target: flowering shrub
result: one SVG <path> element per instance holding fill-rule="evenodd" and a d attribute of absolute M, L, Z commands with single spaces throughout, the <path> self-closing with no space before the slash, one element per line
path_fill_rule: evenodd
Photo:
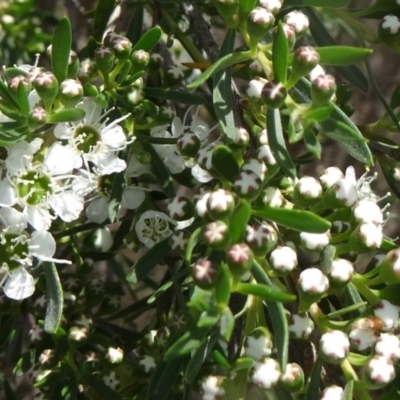
<path fill-rule="evenodd" d="M 379 1 L 363 10 L 346 9 L 347 0 L 337 0 L 327 7 L 324 0 L 221 0 L 194 2 L 135 2 L 130 23 L 121 33 L 110 28 L 110 20 L 122 5 L 110 0 L 99 0 L 92 21 L 92 36 L 79 55 L 73 51 L 71 26 L 67 17 L 59 19 L 47 51 L 30 64 L 5 65 L 0 82 L 0 217 L 1 303 L 0 348 L 6 398 L 16 398 L 22 378 L 32 385 L 31 399 L 234 399 L 255 398 L 305 399 L 400 399 L 396 374 L 400 355 L 399 322 L 400 248 L 384 234 L 388 204 L 400 198 L 398 146 L 380 133 L 382 129 L 398 133 L 399 89 L 388 102 L 378 89 L 368 60 L 372 53 L 366 43 L 382 43 L 399 53 L 400 1 Z M 360 129 L 351 119 L 351 88 L 366 92 L 371 84 L 376 87 L 387 112 L 380 119 Z M 366 172 L 357 178 L 353 164 L 342 170 L 333 164 L 314 176 L 305 176 L 300 166 L 322 158 L 324 138 L 335 140 Z M 337 46 L 325 24 L 343 23 L 363 39 L 363 47 Z M 368 169 L 378 162 L 392 194 L 380 197 L 371 186 L 377 177 Z M 377 33 L 367 29 L 360 18 L 381 19 Z M 209 28 L 222 25 L 223 42 L 218 46 Z M 353 63 L 366 59 L 367 77 Z"/>

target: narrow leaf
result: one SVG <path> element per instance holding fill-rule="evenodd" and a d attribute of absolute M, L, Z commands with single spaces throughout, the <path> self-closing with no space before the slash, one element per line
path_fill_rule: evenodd
<path fill-rule="evenodd" d="M 28 97 L 24 84 L 20 82 L 17 89 L 17 99 L 21 112 L 24 117 L 27 117 L 29 113 L 30 109 L 29 100 L 28 102 Z"/>
<path fill-rule="evenodd" d="M 121 203 L 124 190 L 126 186 L 126 182 L 125 175 L 124 171 L 119 173 L 115 173 L 112 179 L 112 183 L 110 196 L 108 206 L 108 212 L 109 218 L 111 223 L 114 223 L 117 218 Z"/>
<path fill-rule="evenodd" d="M 316 360 L 312 369 L 304 400 L 317 400 L 320 398 L 319 395 L 319 391 L 321 375 L 322 364 L 322 360 L 321 356 L 318 356 Z"/>
<path fill-rule="evenodd" d="M 268 108 L 267 113 L 267 125 L 268 139 L 271 150 L 273 154 L 279 165 L 286 174 L 293 179 L 296 178 L 296 170 L 295 165 L 292 160 L 286 148 L 285 140 L 283 134 L 279 109 Z"/>
<path fill-rule="evenodd" d="M 73 108 L 69 109 L 65 109 L 57 112 L 53 114 L 48 117 L 48 122 L 51 123 L 69 122 L 78 121 L 82 119 L 85 115 L 85 111 L 83 109 L 79 108 Z"/>
<path fill-rule="evenodd" d="M 46 290 L 47 302 L 46 313 L 44 323 L 44 330 L 48 333 L 55 333 L 57 330 L 60 323 L 62 317 L 63 305 L 63 292 L 57 269 L 54 263 L 45 263 L 44 266 L 45 270 L 46 282 Z"/>
<path fill-rule="evenodd" d="M 265 300 L 285 302 L 295 301 L 296 297 L 294 295 L 277 290 L 270 287 L 266 285 L 260 284 L 242 283 L 238 283 L 236 287 L 236 291 L 243 294 L 249 295 L 253 295 L 261 298 Z"/>
<path fill-rule="evenodd" d="M 341 400 L 353 400 L 354 381 L 355 380 L 350 380 L 346 385 L 343 393 L 342 396 Z"/>
<path fill-rule="evenodd" d="M 323 47 L 317 47 L 316 50 L 320 55 L 320 59 L 319 63 L 324 64 L 336 66 L 342 66 L 356 63 L 358 61 L 372 54 L 374 50 L 361 47 L 343 46 L 325 46 Z"/>
<path fill-rule="evenodd" d="M 167 255 L 170 250 L 169 240 L 167 238 L 157 243 L 146 252 L 135 264 L 127 276 L 127 281 L 133 283 L 140 281 L 148 275 L 157 264 L 161 261 L 163 257 Z"/>
<path fill-rule="evenodd" d="M 257 0 L 239 0 L 239 6 L 240 14 L 244 17 L 246 17 L 256 6 Z"/>
<path fill-rule="evenodd" d="M 247 225 L 251 215 L 251 206 L 247 201 L 243 199 L 239 199 L 238 204 L 231 215 L 229 227 L 229 231 L 231 235 L 231 243 L 237 243 L 242 241 Z"/>
<path fill-rule="evenodd" d="M 287 78 L 288 56 L 289 47 L 288 45 L 288 41 L 281 22 L 280 22 L 273 40 L 272 58 L 273 66 L 274 79 L 280 83 L 285 84 Z"/>
<path fill-rule="evenodd" d="M 215 170 L 223 177 L 232 183 L 234 182 L 238 175 L 240 169 L 238 164 L 231 150 L 227 146 L 223 145 L 218 145 L 213 149 L 212 156 L 212 165 Z"/>
<path fill-rule="evenodd" d="M 271 301 L 266 301 L 268 313 L 269 313 L 273 329 L 275 345 L 277 350 L 277 356 L 282 370 L 283 372 L 286 368 L 288 360 L 289 336 L 289 330 L 285 310 L 281 302 Z M 258 283 L 266 285 L 273 289 L 277 289 L 272 283 L 270 279 L 261 266 L 255 261 L 252 268 L 252 273 L 255 279 Z"/>
<path fill-rule="evenodd" d="M 252 215 L 270 220 L 278 224 L 301 232 L 318 233 L 323 233 L 330 229 L 331 223 L 318 215 L 306 210 L 288 209 L 265 206 L 254 206 L 252 209 Z"/>
<path fill-rule="evenodd" d="M 72 42 L 71 24 L 67 17 L 63 17 L 59 22 L 55 30 L 52 41 L 51 63 L 52 67 L 52 71 L 56 77 L 59 83 L 60 83 L 66 79 L 68 70 L 68 64 Z"/>
<path fill-rule="evenodd" d="M 205 71 L 197 78 L 186 87 L 189 89 L 195 89 L 203 83 L 217 72 L 222 70 L 235 64 L 247 61 L 251 59 L 251 54 L 249 50 L 241 52 L 236 52 L 232 54 L 229 54 L 219 59 L 214 63 Z"/>
<path fill-rule="evenodd" d="M 215 112 L 220 124 L 224 135 L 229 138 L 233 138 L 237 131 L 236 129 L 233 110 L 232 72 L 230 66 L 226 66 L 225 69 L 220 71 L 215 74 L 213 82 L 213 103 Z M 220 50 L 219 59 L 216 63 L 222 59 L 227 55 L 231 57 L 233 51 L 236 35 L 236 30 L 232 29 L 229 29 Z"/>
<path fill-rule="evenodd" d="M 161 28 L 156 26 L 146 31 L 134 46 L 132 50 L 132 51 L 143 50 L 147 52 L 150 52 L 153 48 L 159 41 L 163 32 Z"/>

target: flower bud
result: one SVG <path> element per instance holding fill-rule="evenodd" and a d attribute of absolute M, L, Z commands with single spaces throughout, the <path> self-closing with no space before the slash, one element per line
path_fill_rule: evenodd
<path fill-rule="evenodd" d="M 282 6 L 282 0 L 259 0 L 259 5 L 264 8 L 268 11 L 275 15 L 278 13 Z"/>
<path fill-rule="evenodd" d="M 133 52 L 131 58 L 133 71 L 137 72 L 138 71 L 144 70 L 149 63 L 150 59 L 150 57 L 149 53 L 143 50 L 138 50 Z"/>
<path fill-rule="evenodd" d="M 21 75 L 17 75 L 10 79 L 10 80 L 8 83 L 9 88 L 14 91 L 17 91 L 20 84 L 21 82 L 27 91 L 29 90 L 31 85 L 30 82 L 26 76 Z"/>
<path fill-rule="evenodd" d="M 60 85 L 60 89 L 58 94 L 58 98 L 65 107 L 70 108 L 74 107 L 83 97 L 83 89 L 82 85 L 79 80 L 71 79 L 65 79 Z"/>
<path fill-rule="evenodd" d="M 330 270 L 328 273 L 329 283 L 330 287 L 337 289 L 341 289 L 345 287 L 350 281 L 352 277 L 354 272 L 354 268 L 352 263 L 345 259 L 336 258 L 332 261 Z"/>
<path fill-rule="evenodd" d="M 29 126 L 34 130 L 41 126 L 45 124 L 47 120 L 48 114 L 42 107 L 35 107 L 29 112 L 28 119 Z"/>
<path fill-rule="evenodd" d="M 276 248 L 271 252 L 270 259 L 270 264 L 272 269 L 273 269 L 277 276 L 285 276 L 289 274 L 298 264 L 296 251 L 290 247 L 286 246 L 281 246 Z"/>
<path fill-rule="evenodd" d="M 265 358 L 255 364 L 250 376 L 251 381 L 261 388 L 264 389 L 269 389 L 273 387 L 278 383 L 281 376 L 280 368 L 278 362 L 271 358 Z"/>
<path fill-rule="evenodd" d="M 400 358 L 400 341 L 398 337 L 392 333 L 382 333 L 377 339 L 375 345 L 375 354 L 382 356 L 389 360 L 394 362 Z"/>
<path fill-rule="evenodd" d="M 224 219 L 229 218 L 233 210 L 235 205 L 235 201 L 232 193 L 226 190 L 222 189 L 218 189 L 212 192 L 208 198 L 207 203 L 207 209 L 210 216 L 215 220 Z"/>
<path fill-rule="evenodd" d="M 207 244 L 212 247 L 218 249 L 224 249 L 228 244 L 230 240 L 229 227 L 224 221 L 217 221 L 208 223 L 205 227 L 204 234 L 204 239 Z"/>
<path fill-rule="evenodd" d="M 50 108 L 53 101 L 57 95 L 58 91 L 58 83 L 57 79 L 53 73 L 49 72 L 42 72 L 34 79 L 33 85 L 37 92 L 39 96 L 44 102 L 46 106 L 46 111 Z"/>
<path fill-rule="evenodd" d="M 169 239 L 172 250 L 178 253 L 179 254 L 183 255 L 185 252 L 188 239 L 188 235 L 185 231 L 181 230 L 174 232 Z"/>
<path fill-rule="evenodd" d="M 393 15 L 386 15 L 382 20 L 379 25 L 378 30 L 378 35 L 380 39 L 386 43 L 390 43 L 397 42 L 399 39 L 400 24 L 400 20 L 397 16 Z"/>
<path fill-rule="evenodd" d="M 307 311 L 313 303 L 318 302 L 321 298 L 327 291 L 329 287 L 329 281 L 327 277 L 322 273 L 322 271 L 316 268 L 307 268 L 306 270 L 302 271 L 299 277 L 298 284 L 298 288 L 300 300 L 299 310 L 303 311 Z"/>
<path fill-rule="evenodd" d="M 138 364 L 141 369 L 147 374 L 148 374 L 155 369 L 156 365 L 155 361 L 153 357 L 148 355 L 144 355 L 139 361 Z"/>
<path fill-rule="evenodd" d="M 318 53 L 313 46 L 300 46 L 294 53 L 292 63 L 292 70 L 286 87 L 290 87 L 294 85 L 298 80 L 311 72 L 318 64 L 320 57 Z"/>
<path fill-rule="evenodd" d="M 247 244 L 243 243 L 237 243 L 230 247 L 227 251 L 226 260 L 229 267 L 234 277 L 239 280 L 243 275 L 246 272 L 252 267 L 254 259 L 253 253 L 251 249 Z"/>
<path fill-rule="evenodd" d="M 351 324 L 349 333 L 349 337 L 351 345 L 351 347 L 359 351 L 364 351 L 370 348 L 375 342 L 377 338 L 374 327 L 375 323 L 371 318 L 360 318 Z M 384 324 L 383 321 L 379 319 L 380 323 Z"/>
<path fill-rule="evenodd" d="M 311 318 L 309 318 L 307 314 L 290 314 L 288 323 L 289 333 L 290 337 L 296 339 L 307 339 L 311 334 L 314 328 L 314 323 Z"/>
<path fill-rule="evenodd" d="M 334 185 L 339 179 L 344 179 L 344 176 L 341 170 L 337 167 L 328 167 L 321 173 L 320 178 L 321 183 L 324 189 L 328 189 Z"/>
<path fill-rule="evenodd" d="M 337 330 L 332 330 L 322 335 L 319 343 L 319 347 L 324 360 L 330 363 L 339 363 L 344 360 L 349 352 L 350 347 L 350 343 L 349 339 L 347 335 L 341 331 Z"/>
<path fill-rule="evenodd" d="M 300 233 L 300 237 L 302 245 L 303 246 L 309 250 L 320 251 L 329 244 L 330 238 L 330 232 L 328 231 L 325 233 L 319 234 L 304 232 Z"/>
<path fill-rule="evenodd" d="M 343 178 L 338 180 L 324 193 L 323 200 L 327 208 L 331 208 L 350 207 L 356 203 L 358 199 L 358 194 L 357 189 L 355 183 L 351 179 Z"/>
<path fill-rule="evenodd" d="M 296 41 L 296 33 L 295 28 L 291 25 L 290 25 L 285 22 L 281 23 L 282 28 L 287 40 L 289 50 L 293 49 L 294 45 Z M 275 35 L 277 31 L 277 26 L 275 26 L 272 30 L 273 35 Z"/>
<path fill-rule="evenodd" d="M 248 171 L 241 171 L 238 178 L 234 181 L 234 189 L 238 196 L 248 199 L 253 199 L 257 197 L 261 190 L 261 179 L 254 172 Z"/>
<path fill-rule="evenodd" d="M 336 85 L 335 78 L 331 75 L 327 74 L 323 74 L 314 79 L 311 84 L 311 93 L 313 104 L 318 107 L 325 105 L 330 102 L 336 90 Z"/>
<path fill-rule="evenodd" d="M 245 161 L 245 162 L 242 166 L 242 171 L 247 171 L 255 173 L 259 178 L 262 182 L 264 182 L 266 178 L 267 172 L 267 168 L 265 164 L 265 163 L 260 160 L 256 159 L 249 159 Z"/>
<path fill-rule="evenodd" d="M 118 347 L 118 348 L 109 347 L 106 352 L 105 359 L 112 364 L 118 364 L 122 362 L 123 360 L 124 354 L 123 350 Z"/>
<path fill-rule="evenodd" d="M 174 197 L 167 206 L 168 214 L 171 218 L 177 221 L 182 221 L 190 219 L 194 216 L 194 206 L 191 200 L 187 198 L 182 196 Z"/>
<path fill-rule="evenodd" d="M 369 251 L 372 249 L 380 248 L 383 240 L 383 235 L 381 226 L 376 225 L 371 223 L 363 223 L 358 226 L 352 233 L 349 240 L 349 245 L 352 250 L 358 253 L 361 253 Z"/>
<path fill-rule="evenodd" d="M 194 265 L 192 269 L 192 274 L 193 280 L 197 286 L 198 286 L 202 289 L 207 290 L 211 289 L 215 286 L 219 273 L 218 267 L 215 262 L 212 261 L 208 258 L 200 258 Z"/>
<path fill-rule="evenodd" d="M 372 223 L 376 225 L 381 225 L 383 222 L 383 215 L 382 211 L 378 205 L 374 201 L 367 199 L 362 199 L 355 204 L 353 208 L 353 215 L 355 220 L 357 224 L 362 223 Z"/>
<path fill-rule="evenodd" d="M 266 328 L 262 327 L 258 327 L 245 339 L 244 346 L 244 354 L 249 357 L 257 361 L 259 361 L 263 358 L 271 355 L 273 344 L 269 333 Z"/>
<path fill-rule="evenodd" d="M 303 208 L 315 204 L 322 196 L 322 186 L 315 178 L 306 176 L 299 179 L 294 189 L 293 198 L 294 205 L 298 208 Z"/>
<path fill-rule="evenodd" d="M 279 108 L 283 103 L 287 96 L 287 92 L 283 84 L 278 82 L 272 81 L 268 81 L 264 86 L 261 93 L 261 98 L 265 105 L 271 108 Z"/>
<path fill-rule="evenodd" d="M 391 250 L 387 253 L 383 261 L 379 265 L 379 273 L 384 282 L 389 284 L 393 283 L 400 282 L 400 248 Z"/>
<path fill-rule="evenodd" d="M 88 244 L 91 248 L 101 252 L 107 252 L 112 247 L 113 243 L 113 238 L 111 233 L 108 228 L 98 228 L 91 234 L 87 236 L 84 240 L 85 244 Z"/>
<path fill-rule="evenodd" d="M 158 71 L 161 67 L 163 63 L 164 59 L 163 58 L 160 54 L 156 53 L 153 53 L 150 57 L 148 68 L 149 72 L 153 73 Z"/>
<path fill-rule="evenodd" d="M 257 257 L 264 257 L 274 248 L 276 244 L 278 239 L 278 235 L 275 229 L 269 224 L 265 223 L 255 226 L 248 225 L 246 229 L 245 241 L 253 251 Z"/>
<path fill-rule="evenodd" d="M 176 85 L 181 84 L 185 77 L 185 75 L 183 71 L 180 67 L 176 66 L 172 66 L 165 72 L 164 79 L 164 85 L 167 87 L 171 87 Z"/>
<path fill-rule="evenodd" d="M 118 35 L 111 43 L 111 47 L 114 51 L 116 58 L 121 59 L 126 59 L 129 55 L 131 51 L 132 47 L 132 44 L 129 39 L 120 35 Z"/>
<path fill-rule="evenodd" d="M 266 79 L 256 76 L 255 78 L 249 81 L 248 86 L 246 92 L 249 98 L 256 100 L 261 99 L 261 96 L 262 90 L 264 86 L 268 81 Z"/>
<path fill-rule="evenodd" d="M 261 194 L 261 199 L 262 205 L 267 205 L 271 207 L 274 207 L 279 208 L 284 206 L 286 202 L 285 198 L 283 197 L 282 193 L 278 188 L 273 186 L 270 186 L 263 190 Z"/>
<path fill-rule="evenodd" d="M 190 157 L 195 157 L 197 154 L 201 144 L 200 139 L 194 133 L 190 132 L 186 132 L 178 138 L 177 142 L 177 146 L 179 151 L 183 156 Z"/>
<path fill-rule="evenodd" d="M 277 166 L 277 162 L 273 154 L 269 145 L 267 144 L 262 144 L 257 150 L 257 158 L 265 163 L 269 168 L 272 167 Z"/>
<path fill-rule="evenodd" d="M 71 327 L 68 333 L 68 339 L 73 342 L 81 342 L 85 341 L 88 337 L 88 330 L 86 327 L 82 327 L 74 326 L 72 327 Z"/>
<path fill-rule="evenodd" d="M 343 398 L 343 389 L 340 387 L 336 385 L 333 385 L 329 386 L 324 389 L 321 397 L 320 400 L 342 400 Z"/>
<path fill-rule="evenodd" d="M 272 13 L 261 7 L 255 7 L 249 14 L 247 18 L 247 32 L 249 37 L 250 43 L 250 48 L 256 56 L 257 47 L 259 42 L 268 32 L 273 26 L 275 21 L 274 15 Z"/>
<path fill-rule="evenodd" d="M 308 31 L 309 25 L 309 21 L 307 16 L 303 13 L 299 11 L 295 10 L 286 14 L 283 20 L 286 24 L 290 25 L 294 30 L 296 34 L 296 38 L 298 38 L 302 36 Z"/>
<path fill-rule="evenodd" d="M 392 331 L 398 328 L 399 320 L 399 311 L 397 307 L 386 300 L 382 300 L 374 307 L 374 313 L 375 317 L 380 318 L 384 324 L 381 330 L 386 331 Z"/>
<path fill-rule="evenodd" d="M 302 390 L 304 386 L 305 381 L 305 377 L 303 369 L 298 364 L 294 363 L 290 363 L 286 365 L 285 372 L 281 375 L 280 380 L 281 384 L 288 390 L 293 393 L 294 392 L 298 392 Z"/>
<path fill-rule="evenodd" d="M 212 375 L 205 378 L 203 382 L 201 383 L 201 387 L 200 391 L 202 394 L 202 399 L 215 400 L 221 398 L 225 395 L 225 389 L 223 388 L 226 378 L 219 376 L 212 376 Z"/>
<path fill-rule="evenodd" d="M 383 388 L 395 378 L 395 370 L 392 362 L 383 356 L 376 355 L 370 359 L 363 370 L 362 379 L 368 388 L 373 389 Z"/>
<path fill-rule="evenodd" d="M 104 76 L 108 76 L 114 65 L 115 60 L 115 56 L 113 51 L 111 48 L 107 47 L 100 47 L 95 50 L 94 55 L 94 59 L 96 63 L 96 65 L 99 70 L 103 75 Z"/>
<path fill-rule="evenodd" d="M 235 131 L 232 137 L 228 138 L 227 143 L 232 149 L 242 149 L 246 147 L 248 145 L 250 138 L 248 131 L 244 128 L 240 127 L 241 128 L 235 128 Z"/>

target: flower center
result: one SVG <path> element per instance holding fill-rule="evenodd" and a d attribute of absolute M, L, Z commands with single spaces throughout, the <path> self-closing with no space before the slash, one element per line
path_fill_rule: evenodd
<path fill-rule="evenodd" d="M 29 241 L 28 237 L 24 235 L 12 233 L 4 232 L 0 232 L 0 252 L 1 268 L 5 267 L 9 270 L 15 269 L 26 263 L 30 264 Z"/>
<path fill-rule="evenodd" d="M 157 216 L 150 218 L 146 218 L 144 221 L 143 236 L 151 239 L 155 242 L 158 242 L 163 239 L 169 236 L 171 231 L 168 222 L 157 215 Z"/>
<path fill-rule="evenodd" d="M 95 147 L 101 142 L 101 135 L 96 129 L 91 126 L 83 125 L 76 128 L 74 134 L 74 138 L 75 138 L 78 150 L 84 153 L 88 153 L 92 152 Z"/>
<path fill-rule="evenodd" d="M 33 206 L 40 204 L 45 200 L 48 195 L 52 193 L 51 178 L 47 175 L 41 172 L 37 171 L 29 171 L 22 175 L 19 179 L 17 186 L 17 190 L 19 197 L 25 200 L 28 205 Z"/>

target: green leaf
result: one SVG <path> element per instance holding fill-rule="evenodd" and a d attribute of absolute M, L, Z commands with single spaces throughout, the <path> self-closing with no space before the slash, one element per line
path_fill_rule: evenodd
<path fill-rule="evenodd" d="M 151 144 L 142 141 L 143 150 L 147 151 L 151 156 L 151 168 L 154 176 L 157 181 L 160 185 L 166 195 L 170 198 L 175 197 L 176 194 L 174 185 L 169 171 L 164 162 Z"/>
<path fill-rule="evenodd" d="M 309 381 L 304 399 L 305 400 L 318 400 L 319 398 L 319 391 L 321 375 L 322 364 L 322 360 L 321 356 L 318 356 L 315 362 L 310 375 Z"/>
<path fill-rule="evenodd" d="M 182 104 L 191 105 L 198 105 L 207 104 L 208 102 L 204 97 L 196 93 L 190 93 L 168 89 L 160 88 L 150 88 L 148 87 L 143 89 L 146 97 L 152 97 L 177 102 Z"/>
<path fill-rule="evenodd" d="M 315 108 L 313 108 L 305 113 L 302 117 L 302 118 L 313 123 L 326 120 L 330 115 L 334 109 L 335 107 L 333 103 L 330 103 L 326 105 L 321 107 Z"/>
<path fill-rule="evenodd" d="M 10 92 L 10 89 L 3 80 L 0 79 L 0 96 L 2 99 L 2 101 L 8 103 L 7 106 L 10 107 L 15 108 L 16 110 L 20 108 L 15 98 L 14 94 Z"/>
<path fill-rule="evenodd" d="M 28 99 L 28 97 L 24 84 L 20 82 L 17 89 L 17 99 L 21 112 L 24 117 L 27 117 L 30 111 L 30 107 Z"/>
<path fill-rule="evenodd" d="M 141 36 L 142 32 L 144 12 L 144 7 L 140 4 L 135 7 L 135 8 L 127 30 L 126 32 L 126 36 L 131 42 L 133 46 L 138 42 Z"/>
<path fill-rule="evenodd" d="M 108 386 L 100 379 L 95 376 L 97 375 L 89 374 L 83 374 L 82 377 L 83 381 L 87 384 L 98 397 L 105 400 L 123 400 L 124 398 L 115 391 Z"/>
<path fill-rule="evenodd" d="M 266 285 L 261 284 L 243 283 L 238 283 L 235 289 L 237 292 L 248 295 L 253 295 L 261 298 L 264 300 L 287 302 L 293 301 L 297 298 L 294 295 L 280 291 L 281 290 L 273 289 Z"/>
<path fill-rule="evenodd" d="M 303 136 L 304 142 L 307 148 L 316 158 L 320 159 L 321 155 L 322 148 L 317 136 L 311 128 L 306 128 L 303 133 Z"/>
<path fill-rule="evenodd" d="M 201 343 L 192 356 L 185 373 L 185 380 L 190 384 L 194 383 L 201 368 L 217 342 L 219 338 L 219 331 L 214 331 L 211 335 L 205 338 Z"/>
<path fill-rule="evenodd" d="M 240 170 L 239 166 L 231 150 L 227 146 L 223 145 L 218 145 L 213 149 L 212 154 L 212 167 L 223 177 L 232 183 L 234 182 L 238 175 Z"/>
<path fill-rule="evenodd" d="M 108 206 L 108 215 L 111 223 L 114 223 L 116 221 L 120 207 L 124 190 L 126 186 L 125 170 L 119 173 L 115 173 L 112 179 L 112 183 Z"/>
<path fill-rule="evenodd" d="M 328 4 L 327 0 L 284 0 L 284 2 L 283 6 L 309 6 L 322 7 L 337 8 L 341 8 L 345 6 L 349 1 L 350 0 L 336 0 L 332 2 L 330 1 Z"/>
<path fill-rule="evenodd" d="M 353 400 L 354 381 L 355 380 L 350 380 L 346 385 L 344 391 L 344 392 L 342 395 L 341 400 Z"/>
<path fill-rule="evenodd" d="M 197 349 L 200 344 L 206 336 L 209 330 L 208 328 L 198 327 L 197 325 L 193 325 L 192 327 L 181 334 L 180 336 L 166 351 L 163 358 L 166 361 L 185 355 L 189 353 L 193 350 Z"/>
<path fill-rule="evenodd" d="M 48 117 L 48 122 L 51 123 L 69 122 L 78 121 L 82 119 L 85 115 L 85 111 L 83 109 L 79 108 L 72 108 L 68 109 L 65 109 L 57 112 L 53 114 Z"/>
<path fill-rule="evenodd" d="M 220 58 L 198 77 L 186 87 L 189 89 L 195 89 L 216 73 L 235 64 L 247 61 L 251 59 L 251 54 L 249 50 L 245 51 L 228 54 L 224 57 Z"/>
<path fill-rule="evenodd" d="M 239 0 L 239 9 L 241 16 L 246 17 L 256 6 L 257 0 Z"/>
<path fill-rule="evenodd" d="M 185 255 L 184 259 L 187 266 L 191 265 L 191 259 L 193 251 L 194 248 L 197 242 L 197 238 L 200 234 L 202 232 L 202 228 L 200 227 L 193 231 L 190 236 L 187 243 L 185 251 Z"/>
<path fill-rule="evenodd" d="M 214 77 L 213 84 L 213 99 L 214 109 L 224 135 L 229 138 L 233 138 L 237 131 L 233 111 L 232 71 L 229 65 L 222 70 L 217 72 Z M 229 29 L 220 50 L 219 58 L 214 65 L 224 58 L 226 55 L 231 56 L 233 51 L 236 35 L 236 29 Z"/>
<path fill-rule="evenodd" d="M 286 148 L 285 140 L 284 140 L 279 109 L 274 109 L 268 108 L 267 113 L 267 125 L 268 141 L 272 152 L 279 165 L 285 173 L 287 175 L 292 178 L 296 178 L 296 168 Z"/>
<path fill-rule="evenodd" d="M 236 243 L 241 242 L 245 233 L 247 225 L 251 215 L 251 208 L 250 203 L 243 199 L 239 199 L 238 203 L 231 216 L 229 226 L 229 230 L 231 237 L 231 242 Z"/>
<path fill-rule="evenodd" d="M 400 306 L 400 298 L 399 294 L 400 290 L 400 283 L 393 283 L 391 284 L 386 286 L 378 291 L 379 293 L 379 298 L 387 300 L 397 306 Z"/>
<path fill-rule="evenodd" d="M 252 215 L 270 220 L 282 226 L 302 232 L 317 233 L 323 233 L 330 229 L 331 223 L 325 219 L 309 211 L 303 210 L 278 208 L 267 206 L 254 206 L 252 209 Z"/>
<path fill-rule="evenodd" d="M 127 276 L 127 281 L 131 283 L 135 283 L 140 281 L 147 276 L 156 265 L 161 261 L 163 257 L 167 255 L 171 249 L 168 238 L 167 238 L 157 243 L 146 252 L 135 264 Z"/>
<path fill-rule="evenodd" d="M 220 307 L 227 306 L 230 298 L 230 288 L 231 276 L 228 268 L 226 264 L 221 264 L 219 269 L 220 269 L 216 286 L 216 298 L 217 302 Z"/>
<path fill-rule="evenodd" d="M 0 123 L 0 146 L 6 146 L 17 142 L 21 140 L 26 136 L 28 132 L 26 127 L 22 126 L 19 122 L 6 122 L 4 123 Z"/>
<path fill-rule="evenodd" d="M 228 343 L 231 338 L 235 327 L 235 322 L 236 322 L 232 312 L 228 306 L 226 306 L 221 316 L 220 321 L 220 334 Z"/>
<path fill-rule="evenodd" d="M 284 371 L 288 362 L 289 336 L 288 322 L 287 321 L 285 310 L 281 302 L 271 301 L 266 301 L 267 308 L 272 325 L 274 336 L 274 340 L 277 351 L 277 355 L 282 371 Z M 261 266 L 255 261 L 251 270 L 256 282 L 266 285 L 273 289 L 277 288 L 273 285 L 270 279 Z"/>
<path fill-rule="evenodd" d="M 346 65 L 353 64 L 367 56 L 371 55 L 374 50 L 361 47 L 343 46 L 325 46 L 323 47 L 317 47 L 316 50 L 320 55 L 320 59 L 319 63 L 324 64 L 336 66 L 342 66 Z"/>
<path fill-rule="evenodd" d="M 52 67 L 52 72 L 56 77 L 59 83 L 60 83 L 66 79 L 68 70 L 68 64 L 72 42 L 71 24 L 67 17 L 63 17 L 59 22 L 55 30 L 52 41 L 51 63 Z"/>
<path fill-rule="evenodd" d="M 393 1 L 383 0 L 377 0 L 370 6 L 366 8 L 360 10 L 354 11 L 351 13 L 358 18 L 382 18 L 386 15 L 391 13 L 395 14 L 399 9 L 398 4 Z"/>
<path fill-rule="evenodd" d="M 328 31 L 315 12 L 312 8 L 307 8 L 305 11 L 308 16 L 310 20 L 310 31 L 315 41 L 320 48 L 326 46 L 336 47 L 336 43 Z M 340 75 L 354 85 L 364 92 L 367 92 L 369 88 L 369 85 L 367 80 L 360 70 L 356 66 L 353 65 L 349 66 L 344 66 L 346 67 L 336 66 L 335 68 Z M 330 1 L 330 6 L 332 3 Z"/>
<path fill-rule="evenodd" d="M 138 41 L 133 47 L 132 51 L 143 50 L 147 52 L 150 52 L 153 48 L 159 41 L 163 33 L 161 28 L 157 26 L 146 31 Z"/>
<path fill-rule="evenodd" d="M 115 7 L 115 0 L 98 0 L 96 7 L 94 16 L 93 29 L 93 36 L 97 42 L 101 42 L 108 23 L 110 17 Z"/>
<path fill-rule="evenodd" d="M 288 41 L 281 22 L 279 22 L 276 34 L 274 35 L 272 53 L 273 70 L 274 76 L 274 80 L 284 84 L 286 83 L 287 76 L 288 60 L 288 54 L 289 50 Z"/>
<path fill-rule="evenodd" d="M 54 263 L 45 263 L 44 266 L 45 270 L 46 282 L 46 291 L 47 303 L 45 319 L 44 324 L 44 330 L 48 333 L 55 333 L 57 330 L 60 323 L 62 317 L 63 305 L 63 292 L 57 269 Z"/>

